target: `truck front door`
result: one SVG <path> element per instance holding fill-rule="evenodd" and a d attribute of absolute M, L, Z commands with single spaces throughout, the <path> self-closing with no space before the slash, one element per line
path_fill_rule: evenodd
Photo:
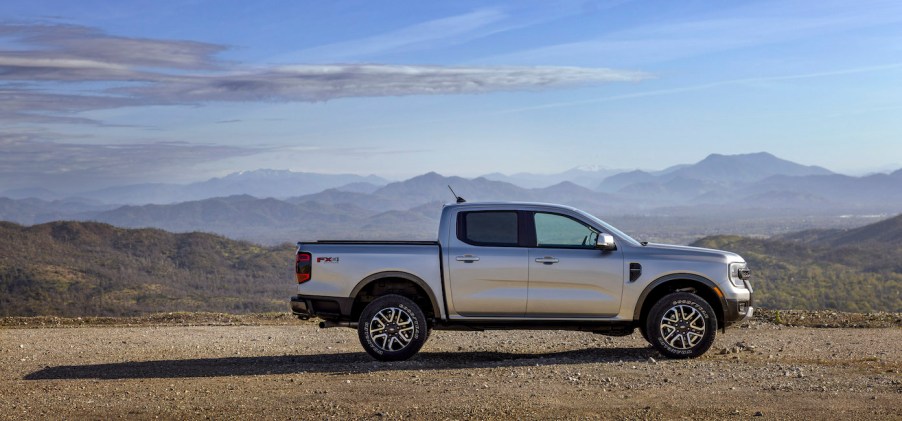
<path fill-rule="evenodd" d="M 594 248 L 599 232 L 595 228 L 568 216 L 551 213 L 535 212 L 532 217 L 535 234 L 535 247 L 530 248 L 528 254 L 529 276 L 527 316 L 536 317 L 602 317 L 615 315 L 619 312 L 624 280 L 622 250 L 602 251 Z"/>

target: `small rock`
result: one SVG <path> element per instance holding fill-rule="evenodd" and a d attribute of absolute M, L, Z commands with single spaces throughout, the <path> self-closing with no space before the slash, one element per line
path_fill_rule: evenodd
<path fill-rule="evenodd" d="M 649 357 L 648 360 L 648 362 L 653 364 L 657 364 L 657 362 L 653 357 Z"/>
<path fill-rule="evenodd" d="M 764 415 L 763 412 L 759 411 L 756 411 L 754 415 L 754 416 L 759 417 Z"/>

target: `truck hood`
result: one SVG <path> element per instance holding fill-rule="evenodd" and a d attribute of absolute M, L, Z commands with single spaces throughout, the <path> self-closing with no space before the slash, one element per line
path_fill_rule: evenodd
<path fill-rule="evenodd" d="M 743 258 L 737 254 L 731 252 L 713 249 L 687 246 L 650 243 L 645 246 L 640 248 L 643 254 L 650 254 L 658 256 L 672 258 L 722 261 L 727 263 L 744 262 Z"/>

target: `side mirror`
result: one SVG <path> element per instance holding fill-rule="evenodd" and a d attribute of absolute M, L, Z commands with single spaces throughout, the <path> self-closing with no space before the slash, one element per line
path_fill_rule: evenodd
<path fill-rule="evenodd" d="M 596 248 L 603 251 L 612 251 L 617 249 L 613 236 L 609 234 L 599 233 L 596 244 Z"/>

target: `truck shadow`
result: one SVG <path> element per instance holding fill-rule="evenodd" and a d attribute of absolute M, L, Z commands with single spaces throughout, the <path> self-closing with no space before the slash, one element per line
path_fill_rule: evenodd
<path fill-rule="evenodd" d="M 651 348 L 593 348 L 587 349 L 539 354 L 492 352 L 422 352 L 410 360 L 399 362 L 377 362 L 363 352 L 351 353 L 284 356 L 235 357 L 167 360 L 48 367 L 25 375 L 24 380 L 79 379 L 135 379 L 240 376 L 316 373 L 343 374 L 406 370 L 433 370 L 579 364 L 604 362 L 609 363 L 644 361 L 660 355 Z"/>

